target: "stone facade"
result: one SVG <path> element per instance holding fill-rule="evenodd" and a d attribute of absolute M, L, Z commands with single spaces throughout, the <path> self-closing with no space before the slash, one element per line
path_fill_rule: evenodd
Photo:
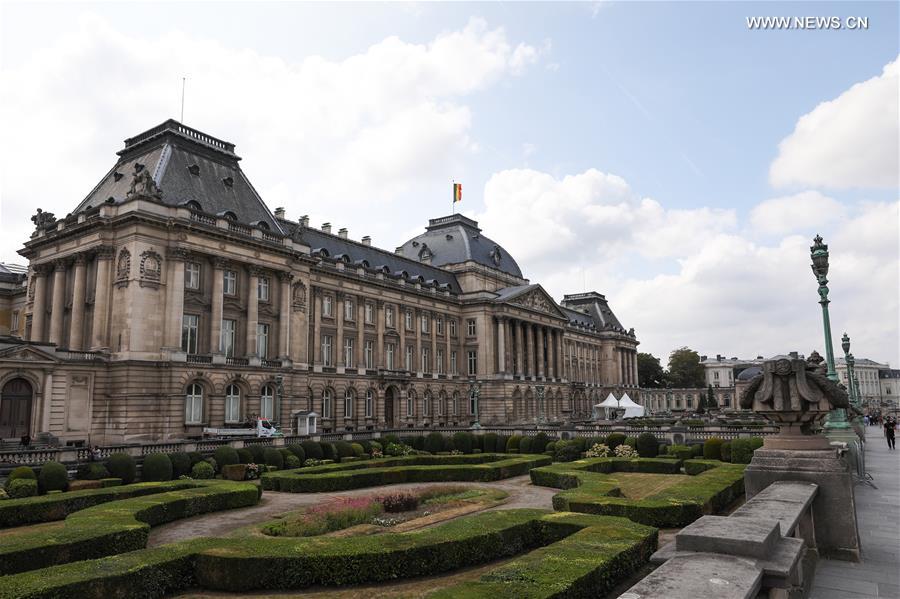
<path fill-rule="evenodd" d="M 171 121 L 128 140 L 115 166 L 73 213 L 60 220 L 40 211 L 34 218 L 36 230 L 20 252 L 29 262 L 28 281 L 14 302 L 22 318 L 18 334 L 0 338 L 0 391 L 12 381 L 26 381 L 33 393 L 25 427 L 32 436 L 45 430 L 65 440 L 106 443 L 199 436 L 204 426 L 224 426 L 259 414 L 276 419 L 287 432 L 294 428 L 293 412 L 316 411 L 322 432 L 412 427 L 518 423 L 589 418 L 591 407 L 608 393 L 637 388 L 636 337 L 620 325 L 601 293 L 571 295 L 558 304 L 538 285 L 527 282 L 501 247 L 482 237 L 476 223 L 458 215 L 430 221 L 429 233 L 453 226 L 445 239 L 467 235 L 492 245 L 485 254 L 453 254 L 455 261 L 440 261 L 450 248 L 408 255 L 402 246 L 392 253 L 349 238 L 345 229 L 333 235 L 329 224 L 313 229 L 306 218 L 288 220 L 283 209 L 270 212 L 241 172 L 233 145 Z M 19 430 L 9 425 L 0 436 L 19 436 Z"/>
<path fill-rule="evenodd" d="M 706 398 L 709 389 L 689 388 L 656 389 L 646 388 L 640 390 L 638 395 L 640 399 L 639 403 L 651 414 L 662 412 L 692 412 L 697 410 L 700 404 L 700 398 Z M 719 409 L 739 409 L 734 387 L 714 387 L 713 392 Z"/>

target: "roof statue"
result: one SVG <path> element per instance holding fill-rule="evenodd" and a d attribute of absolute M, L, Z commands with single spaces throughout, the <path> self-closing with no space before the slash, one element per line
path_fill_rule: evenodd
<path fill-rule="evenodd" d="M 162 195 L 161 191 L 147 169 L 140 163 L 135 163 L 133 176 L 130 188 L 127 194 L 128 198 L 146 197 L 159 199 Z"/>
<path fill-rule="evenodd" d="M 35 225 L 36 229 L 40 230 L 45 228 L 50 225 L 54 224 L 56 220 L 54 213 L 41 211 L 43 210 L 39 207 L 36 213 L 30 218 Z"/>

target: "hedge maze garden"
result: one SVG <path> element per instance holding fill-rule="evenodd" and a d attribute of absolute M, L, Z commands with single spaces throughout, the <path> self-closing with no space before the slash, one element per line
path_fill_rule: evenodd
<path fill-rule="evenodd" d="M 281 591 L 369 584 L 388 586 L 427 576 L 433 583 L 418 595 L 438 598 L 515 597 L 602 597 L 644 567 L 658 543 L 658 528 L 682 527 L 705 514 L 723 512 L 743 495 L 743 464 L 723 461 L 725 444 L 716 439 L 694 447 L 662 446 L 655 439 L 616 437 L 560 441 L 542 436 L 521 438 L 459 433 L 449 438 L 435 433 L 424 437 L 329 443 L 308 441 L 285 448 L 218 448 L 213 456 L 151 454 L 140 467 L 126 456 L 80 466 L 73 482 L 62 464 L 15 470 L 6 481 L 0 507 L 0 598 L 72 598 L 157 597 L 199 590 L 222 592 Z M 179 541 L 147 547 L 151 527 L 224 510 L 257 510 L 264 506 L 272 493 L 301 508 L 230 530 L 214 538 L 181 537 Z M 508 493 L 491 484 L 528 474 L 534 486 L 558 489 L 547 509 L 502 509 Z M 749 461 L 755 441 L 734 448 Z M 459 577 L 456 571 L 478 566 L 478 574 Z M 392 488 L 402 483 L 437 483 Z"/>

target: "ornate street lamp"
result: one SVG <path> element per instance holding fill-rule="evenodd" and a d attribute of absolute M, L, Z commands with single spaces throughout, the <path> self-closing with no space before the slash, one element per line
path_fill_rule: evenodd
<path fill-rule="evenodd" d="M 545 385 L 535 385 L 535 393 L 538 403 L 538 417 L 537 422 L 540 424 L 546 424 L 546 419 L 544 410 L 545 390 Z"/>
<path fill-rule="evenodd" d="M 833 381 L 838 383 L 838 378 L 835 368 L 830 321 L 828 309 L 828 282 L 827 275 L 829 268 L 829 258 L 828 245 L 824 244 L 821 236 L 817 235 L 814 239 L 814 243 L 810 248 L 812 264 L 811 268 L 818 283 L 819 302 L 822 308 L 827 370 L 827 377 Z M 831 412 L 825 425 L 825 429 L 849 429 L 850 425 L 847 420 L 846 411 L 842 408 L 837 408 Z"/>
<path fill-rule="evenodd" d="M 474 421 L 471 427 L 476 429 L 481 428 L 479 416 L 480 385 L 476 382 L 471 382 L 469 389 L 469 397 L 472 404 L 472 410 L 474 417 Z"/>
<path fill-rule="evenodd" d="M 284 376 L 279 374 L 275 376 L 276 392 L 274 400 L 273 413 L 277 424 L 280 419 L 282 398 L 284 394 Z"/>
<path fill-rule="evenodd" d="M 854 368 L 855 360 L 852 354 L 849 352 L 850 348 L 850 339 L 846 332 L 842 335 L 842 343 L 841 345 L 844 353 L 848 376 L 848 394 L 852 405 L 859 407 L 860 399 L 857 394 L 858 387 L 855 383 L 855 375 Z"/>

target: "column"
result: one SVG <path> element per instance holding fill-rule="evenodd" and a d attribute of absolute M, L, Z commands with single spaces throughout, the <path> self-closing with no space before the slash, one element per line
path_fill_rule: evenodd
<path fill-rule="evenodd" d="M 397 304 L 397 330 L 399 334 L 400 342 L 395 354 L 395 362 L 394 367 L 398 370 L 403 370 L 407 367 L 405 366 L 406 346 L 406 307 L 401 304 Z M 400 400 L 395 398 L 395 402 Z"/>
<path fill-rule="evenodd" d="M 317 287 L 311 287 L 311 294 L 313 298 L 315 317 L 314 315 L 313 346 L 309 354 L 310 363 L 315 364 L 322 364 L 321 331 L 322 296 L 321 289 Z"/>
<path fill-rule="evenodd" d="M 246 348 L 245 352 L 248 357 L 258 357 L 257 349 L 258 309 L 258 284 L 261 271 L 254 267 L 250 267 L 249 272 L 247 309 Z"/>
<path fill-rule="evenodd" d="M 67 261 L 63 260 L 57 260 L 54 265 L 53 285 L 50 328 L 49 342 L 57 344 L 58 346 L 63 344 L 62 340 L 66 282 Z"/>
<path fill-rule="evenodd" d="M 445 319 L 445 372 L 449 375 L 453 374 L 450 370 L 450 364 L 452 348 L 451 342 L 450 327 L 449 323 L 451 318 L 455 317 L 452 315 L 448 315 Z M 449 410 L 449 402 L 452 401 L 452 391 L 448 397 L 448 418 L 450 417 Z M 456 331 L 460 331 L 458 327 Z"/>
<path fill-rule="evenodd" d="M 437 340 L 436 319 L 436 315 L 433 311 L 427 314 L 430 320 L 429 329 L 431 333 L 430 338 L 431 372 L 434 373 L 438 372 L 437 363 Z M 432 402 L 432 415 L 437 413 L 433 404 L 438 401 L 437 395 L 434 395 Z"/>
<path fill-rule="evenodd" d="M 114 248 L 110 246 L 101 246 L 96 256 L 96 277 L 91 342 L 91 350 L 95 351 L 108 348 L 107 337 L 107 324 L 109 316 L 110 271 L 114 254 Z M 184 271 L 183 254 L 180 261 L 176 261 L 177 285 L 179 291 L 177 295 L 178 302 L 174 313 L 169 313 L 167 320 L 170 335 L 172 331 L 172 320 L 177 319 L 176 328 L 173 337 L 166 337 L 167 346 L 174 348 L 180 347 L 181 326 L 183 305 Z M 171 282 L 167 301 L 167 313 L 174 304 L 171 300 L 172 290 Z"/>
<path fill-rule="evenodd" d="M 213 278 L 211 304 L 211 315 L 210 330 L 209 349 L 211 353 L 219 353 L 223 351 L 221 330 L 222 326 L 223 312 L 224 269 L 227 263 L 220 259 L 213 259 Z"/>
<path fill-rule="evenodd" d="M 365 361 L 365 309 L 366 298 L 362 296 L 358 296 L 356 309 L 357 313 L 356 317 L 358 326 L 357 329 L 357 342 L 356 353 L 357 367 L 365 369 L 366 366 Z"/>
<path fill-rule="evenodd" d="M 502 374 L 506 372 L 505 354 L 506 350 L 505 328 L 505 317 L 500 316 L 497 320 L 497 328 L 498 332 L 497 336 L 498 340 L 497 351 L 498 368 L 497 372 Z"/>
<path fill-rule="evenodd" d="M 548 354 L 547 358 L 548 366 L 548 370 L 547 374 L 549 378 L 554 379 L 558 378 L 556 371 L 556 354 L 555 347 L 556 331 L 551 328 L 546 332 L 548 333 L 547 342 L 547 348 Z"/>
<path fill-rule="evenodd" d="M 536 331 L 537 359 L 538 364 L 537 369 L 537 374 L 540 378 L 544 378 L 545 375 L 544 360 L 545 353 L 544 348 L 544 338 L 545 340 L 544 329 L 542 326 L 538 326 Z"/>
<path fill-rule="evenodd" d="M 532 377 L 535 376 L 534 341 L 533 332 L 531 323 L 525 322 L 523 325 L 524 347 L 525 357 L 525 374 Z"/>
<path fill-rule="evenodd" d="M 640 383 L 638 373 L 638 365 L 637 352 L 635 348 L 634 352 L 633 371 L 634 381 L 634 385 L 638 388 Z"/>
<path fill-rule="evenodd" d="M 188 256 L 187 252 L 179 248 L 172 248 L 167 255 L 167 280 L 165 317 L 166 321 L 166 330 L 164 340 L 164 347 L 173 350 L 178 350 L 181 346 L 184 294 L 184 277 L 185 261 Z M 106 303 L 108 296 L 109 276 L 112 254 L 105 260 L 98 254 L 97 271 L 97 280 L 94 311 L 93 329 L 94 329 L 92 349 L 106 346 Z"/>
<path fill-rule="evenodd" d="M 423 311 L 418 309 L 413 311 L 413 323 L 415 335 L 415 348 L 413 354 L 413 372 L 421 372 L 421 319 Z"/>
<path fill-rule="evenodd" d="M 30 336 L 30 340 L 37 342 L 43 341 L 46 316 L 46 289 L 47 275 L 49 272 L 50 265 L 46 264 L 42 264 L 33 266 L 33 276 L 35 277 L 34 290 L 34 295 L 32 309 L 32 324 Z"/>
<path fill-rule="evenodd" d="M 286 360 L 290 360 L 292 302 L 291 293 L 293 274 L 282 270 L 279 274 L 280 289 L 279 324 L 280 329 L 279 334 L 279 358 Z"/>
<path fill-rule="evenodd" d="M 75 350 L 83 350 L 84 315 L 86 288 L 86 256 L 82 253 L 76 255 L 74 261 L 75 266 L 74 274 L 73 296 L 69 342 L 69 348 Z"/>
<path fill-rule="evenodd" d="M 336 325 L 335 342 L 336 350 L 335 348 L 336 356 L 335 365 L 338 367 L 346 367 L 344 347 L 344 323 L 345 303 L 351 296 L 345 294 L 339 291 L 335 293 L 335 301 L 334 310 L 336 311 L 335 318 Z M 356 323 L 361 326 L 361 323 Z"/>
<path fill-rule="evenodd" d="M 378 300 L 375 305 L 376 315 L 376 351 L 374 368 L 385 368 L 384 345 L 385 323 L 384 310 L 385 308 L 383 300 Z"/>
<path fill-rule="evenodd" d="M 514 320 L 511 325 L 515 334 L 515 348 L 516 354 L 514 371 L 516 375 L 524 376 L 524 355 L 523 344 L 522 323 L 518 320 Z"/>

